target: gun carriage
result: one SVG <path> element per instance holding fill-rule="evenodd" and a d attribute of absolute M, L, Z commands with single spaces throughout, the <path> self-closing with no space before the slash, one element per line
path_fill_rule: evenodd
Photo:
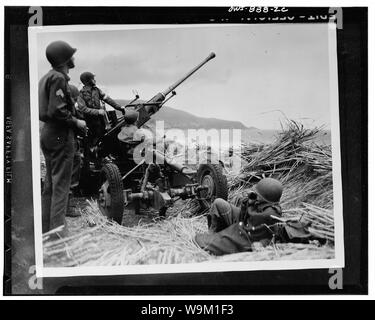
<path fill-rule="evenodd" d="M 134 157 L 136 149 L 145 140 L 136 138 L 130 134 L 143 127 L 160 108 L 176 94 L 175 89 L 206 63 L 216 56 L 212 52 L 207 58 L 168 88 L 158 93 L 152 98 L 146 102 L 139 102 L 138 94 L 126 107 L 126 111 L 120 116 L 114 111 L 107 112 L 106 118 L 106 132 L 98 141 L 94 148 L 84 148 L 84 158 L 80 184 L 81 189 L 87 194 L 97 193 L 101 211 L 110 218 L 121 224 L 125 212 L 133 211 L 137 215 L 141 209 L 153 208 L 157 210 L 161 216 L 165 215 L 167 210 L 178 199 L 197 199 L 200 206 L 205 206 L 217 197 L 227 199 L 227 181 L 220 163 L 207 162 L 199 165 L 196 169 L 177 163 L 169 158 L 153 145 L 147 151 L 151 156 L 152 161 L 135 161 Z M 123 139 L 123 134 L 128 135 Z"/>

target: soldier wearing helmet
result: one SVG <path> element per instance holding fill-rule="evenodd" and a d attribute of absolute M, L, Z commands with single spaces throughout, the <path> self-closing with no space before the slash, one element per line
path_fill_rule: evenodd
<path fill-rule="evenodd" d="M 74 68 L 74 54 L 77 50 L 64 41 L 56 41 L 49 44 L 46 49 L 46 57 L 53 68 L 47 74 L 43 76 L 39 82 L 39 118 L 44 123 L 41 132 L 40 141 L 46 164 L 46 173 L 43 191 L 42 192 L 42 230 L 45 232 L 63 226 L 61 236 L 66 235 L 67 231 L 65 227 L 65 219 L 68 203 L 72 172 L 74 152 L 74 130 L 86 131 L 86 125 L 85 121 L 78 119 L 75 112 L 74 104 L 71 97 L 71 92 L 68 82 L 70 79 L 68 75 L 69 69 Z"/>
<path fill-rule="evenodd" d="M 258 241 L 268 241 L 274 236 L 270 227 L 278 222 L 274 217 L 281 217 L 281 208 L 279 204 L 283 189 L 281 184 L 278 180 L 270 178 L 264 178 L 257 183 L 239 202 L 241 206 L 237 207 L 220 198 L 215 199 L 210 209 L 208 220 L 209 233 L 195 235 L 195 241 L 200 247 L 215 255 L 221 255 L 252 250 L 252 243 Z"/>
<path fill-rule="evenodd" d="M 78 107 L 82 114 L 83 114 L 88 126 L 89 130 L 89 143 L 90 147 L 94 146 L 99 138 L 105 133 L 105 110 L 100 103 L 104 102 L 110 105 L 117 110 L 124 112 L 125 108 L 116 103 L 116 102 L 107 95 L 102 92 L 96 85 L 95 75 L 90 72 L 85 72 L 80 75 L 80 80 L 84 86 L 81 90 L 78 100 Z"/>

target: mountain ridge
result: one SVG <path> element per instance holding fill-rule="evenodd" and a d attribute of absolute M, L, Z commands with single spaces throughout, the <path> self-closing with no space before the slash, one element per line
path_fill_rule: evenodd
<path fill-rule="evenodd" d="M 247 127 L 239 121 L 235 121 L 212 118 L 206 118 L 193 115 L 187 111 L 181 110 L 166 106 L 163 106 L 157 113 L 153 115 L 151 119 L 147 124 L 151 127 L 155 127 L 155 122 L 159 120 L 164 120 L 164 130 L 173 129 L 179 129 L 183 130 L 194 129 L 206 129 L 206 130 L 214 128 L 219 129 L 241 129 L 241 138 L 244 142 L 259 143 L 271 143 L 282 129 L 260 129 L 252 126 Z M 317 136 L 317 140 L 325 142 L 326 144 L 330 144 L 331 138 L 331 134 L 329 130 L 322 130 Z M 120 99 L 116 99 L 117 103 L 124 105 L 128 104 L 131 100 Z M 146 101 L 139 100 L 136 102 L 141 103 Z"/>
<path fill-rule="evenodd" d="M 192 114 L 187 111 L 181 110 L 166 106 L 164 106 L 155 114 L 154 114 L 148 124 L 153 125 L 157 121 L 164 120 L 164 127 L 167 129 L 171 128 L 188 129 L 209 129 L 213 128 L 222 129 L 257 129 L 253 127 L 247 128 L 243 123 L 239 121 L 225 120 L 212 117 L 208 118 L 202 117 L 197 116 Z M 119 99 L 115 101 L 121 105 L 126 105 L 130 100 Z M 137 101 L 141 103 L 143 101 Z"/>

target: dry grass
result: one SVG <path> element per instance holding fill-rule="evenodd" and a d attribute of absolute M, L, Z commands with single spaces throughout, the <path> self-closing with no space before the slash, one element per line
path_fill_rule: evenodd
<path fill-rule="evenodd" d="M 258 261 L 273 260 L 291 260 L 331 258 L 334 252 L 332 246 L 321 246 L 316 243 L 312 243 L 308 245 L 296 244 L 275 244 L 264 247 L 258 243 L 254 244 L 252 252 L 241 253 L 218 257 L 212 256 L 194 244 L 193 236 L 198 232 L 207 232 L 206 216 L 186 217 L 182 215 L 189 215 L 184 207 L 178 215 L 150 223 L 141 223 L 132 227 L 121 226 L 106 219 L 101 213 L 95 201 L 88 201 L 88 205 L 82 211 L 83 225 L 77 226 L 80 230 L 71 230 L 72 236 L 60 240 L 48 241 L 47 236 L 44 240 L 44 257 L 45 265 L 51 267 L 63 266 L 67 267 L 78 266 L 109 266 L 155 264 L 179 264 L 183 263 L 216 262 Z"/>
<path fill-rule="evenodd" d="M 274 143 L 262 147 L 250 145 L 244 146 L 242 151 L 243 165 L 240 173 L 229 177 L 232 194 L 238 194 L 238 192 L 256 183 L 263 177 L 272 177 L 280 180 L 284 186 L 283 196 L 281 200 L 284 209 L 298 206 L 303 202 L 312 203 L 323 208 L 329 209 L 333 207 L 332 184 L 332 160 L 331 147 L 326 145 L 319 145 L 313 141 L 315 137 L 319 132 L 319 129 L 307 129 L 297 122 L 289 121 L 286 128 L 280 133 L 278 138 Z"/>
<path fill-rule="evenodd" d="M 286 217 L 299 217 L 311 223 L 309 231 L 316 236 L 328 240 L 327 245 L 322 246 L 315 242 L 308 244 L 272 244 L 266 247 L 255 244 L 252 252 L 242 253 L 218 257 L 210 255 L 195 244 L 193 238 L 196 233 L 207 231 L 206 216 L 194 216 L 194 202 L 185 204 L 166 219 L 149 222 L 141 222 L 131 227 L 121 226 L 106 219 L 100 212 L 95 201 L 89 201 L 82 210 L 82 224 L 71 230 L 72 237 L 56 240 L 44 239 L 44 257 L 46 266 L 106 266 L 144 264 L 174 264 L 200 262 L 229 262 L 240 261 L 322 259 L 334 257 L 334 234 L 331 151 L 329 146 L 316 145 L 313 140 L 319 129 L 310 130 L 304 128 L 296 122 L 290 121 L 275 143 L 262 146 L 244 146 L 242 156 L 245 165 L 239 174 L 228 176 L 230 187 L 230 200 L 265 176 L 279 178 L 284 184 L 284 194 L 281 202 Z"/>
<path fill-rule="evenodd" d="M 114 222 L 110 221 L 102 215 L 95 201 L 88 201 L 88 206 L 81 211 L 85 226 L 84 230 L 68 238 L 57 240 L 51 242 L 45 239 L 44 248 L 44 256 L 48 265 L 63 265 L 68 266 L 83 265 L 87 266 L 98 265 L 160 264 L 202 262 L 210 258 L 209 254 L 196 246 L 193 240 L 195 233 L 207 231 L 205 220 L 202 216 L 186 218 L 180 215 L 162 220 L 156 220 L 151 223 L 141 223 L 132 227 L 121 226 Z"/>

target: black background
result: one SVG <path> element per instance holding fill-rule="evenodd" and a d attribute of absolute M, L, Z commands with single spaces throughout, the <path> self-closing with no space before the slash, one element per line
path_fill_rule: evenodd
<path fill-rule="evenodd" d="M 263 271 L 148 275 L 111 276 L 99 277 L 46 278 L 43 282 L 43 290 L 31 290 L 28 285 L 29 267 L 34 264 L 33 207 L 32 194 L 29 87 L 27 26 L 30 18 L 29 7 L 5 7 L 5 94 L 4 107 L 5 117 L 11 115 L 13 124 L 12 166 L 13 178 L 12 184 L 5 183 L 5 257 L 4 294 L 130 294 L 135 295 L 164 294 L 325 294 L 367 294 L 368 263 L 367 255 L 367 100 L 367 8 L 343 8 L 343 28 L 337 30 L 338 50 L 340 128 L 344 216 L 345 260 L 346 266 L 343 271 L 343 290 L 330 290 L 328 286 L 329 273 L 327 269 L 319 270 Z M 247 12 L 228 13 L 228 8 L 220 7 L 203 8 L 185 7 L 174 8 L 166 7 L 43 7 L 43 25 L 96 24 L 170 24 L 193 23 L 247 23 L 246 18 L 250 16 Z M 329 8 L 290 8 L 286 16 L 310 15 L 327 15 Z M 327 20 L 303 21 L 297 19 L 293 22 L 315 23 Z M 12 239 L 11 230 L 23 237 Z M 250 23 L 261 23 L 253 19 Z M 268 14 L 271 18 L 277 14 Z"/>

